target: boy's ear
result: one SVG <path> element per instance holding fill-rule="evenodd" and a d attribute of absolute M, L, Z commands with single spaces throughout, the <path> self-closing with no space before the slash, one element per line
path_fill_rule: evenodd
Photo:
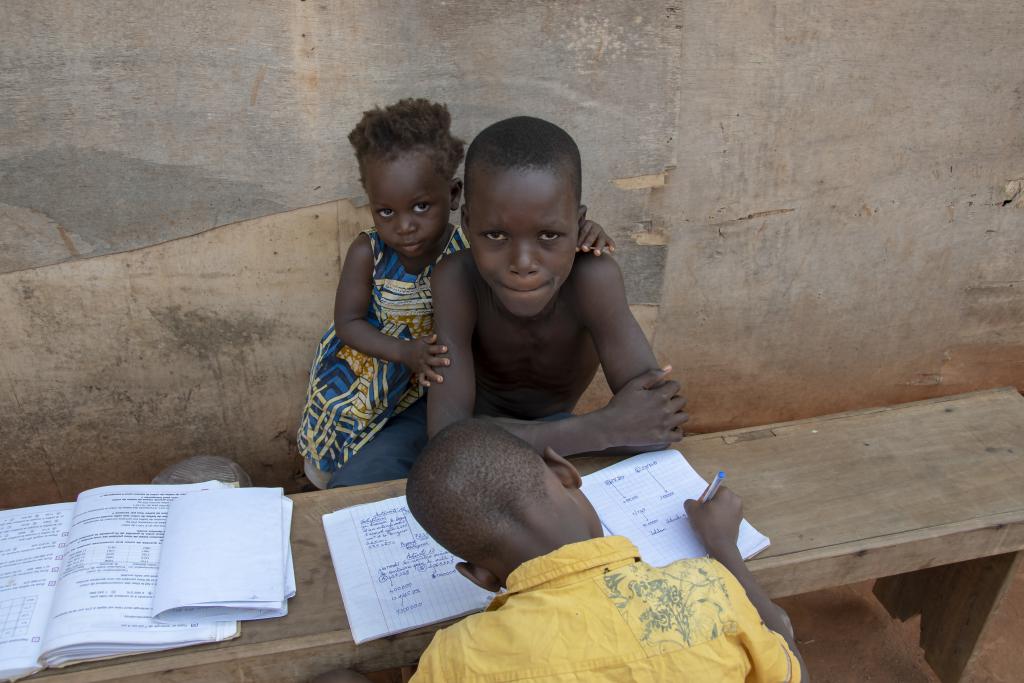
<path fill-rule="evenodd" d="M 460 223 L 463 230 L 469 230 L 469 225 L 468 210 L 467 205 L 464 201 L 461 206 L 460 213 Z"/>
<path fill-rule="evenodd" d="M 466 562 L 458 562 L 456 566 L 457 571 L 468 580 L 487 591 L 495 593 L 501 589 L 501 583 L 497 576 L 490 571 L 482 567 Z"/>
<path fill-rule="evenodd" d="M 582 229 L 583 224 L 586 219 L 587 209 L 586 205 L 581 204 L 578 209 L 578 226 Z"/>
<path fill-rule="evenodd" d="M 450 210 L 453 211 L 459 210 L 460 206 L 460 201 L 463 189 L 463 180 L 456 178 L 451 181 L 450 188 L 450 195 L 451 199 L 450 204 Z"/>
<path fill-rule="evenodd" d="M 577 469 L 568 461 L 556 452 L 550 446 L 545 448 L 542 457 L 546 465 L 556 476 L 565 488 L 570 488 L 579 489 L 582 485 L 582 479 Z"/>

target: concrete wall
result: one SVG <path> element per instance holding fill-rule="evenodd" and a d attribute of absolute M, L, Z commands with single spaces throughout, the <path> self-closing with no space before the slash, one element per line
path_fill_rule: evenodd
<path fill-rule="evenodd" d="M 345 136 L 364 108 L 415 94 L 449 102 L 457 132 L 467 139 L 495 119 L 526 112 L 552 119 L 574 133 L 584 153 L 584 201 L 617 238 L 630 301 L 662 357 L 687 381 L 695 430 L 779 420 L 1024 381 L 1024 39 L 1024 6 L 1014 1 L 852 3 L 833 1 L 618 3 L 438 3 L 289 1 L 202 3 L 87 3 L 57 0 L 0 4 L 0 399 L 0 507 L 71 498 L 86 487 L 119 481 L 144 481 L 177 458 L 202 451 L 236 456 L 260 483 L 295 481 L 290 450 L 312 348 L 329 315 L 341 254 L 364 221 L 362 194 Z M 583 405 L 596 405 L 606 391 L 598 381 Z"/>

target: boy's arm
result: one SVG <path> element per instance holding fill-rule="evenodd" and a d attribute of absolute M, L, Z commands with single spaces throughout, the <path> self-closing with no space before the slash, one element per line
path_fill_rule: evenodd
<path fill-rule="evenodd" d="M 659 368 L 649 343 L 628 307 L 621 270 L 613 259 L 577 258 L 574 265 L 573 280 L 574 294 L 578 308 L 594 340 L 608 384 L 614 393 L 618 393 L 627 382 L 645 372 Z"/>
<path fill-rule="evenodd" d="M 597 344 L 606 375 L 616 395 L 606 407 L 592 413 L 551 422 L 496 418 L 495 422 L 541 451 L 548 446 L 565 455 L 604 450 L 616 447 L 637 450 L 661 447 L 681 437 L 680 425 L 688 418 L 682 410 L 686 400 L 678 396 L 679 384 L 664 378 L 665 370 L 658 368 L 649 345 L 627 306 L 619 267 L 609 259 L 577 258 L 576 287 L 588 301 L 578 303 Z M 452 363 L 445 371 L 444 383 L 432 386 L 428 399 L 428 433 L 432 436 L 449 424 L 472 416 L 475 402 L 475 376 L 471 344 L 476 318 L 476 305 L 472 277 L 464 262 L 471 257 L 465 252 L 465 256 L 459 255 L 443 260 L 434 273 L 432 281 L 435 329 L 441 342 L 447 345 Z"/>
<path fill-rule="evenodd" d="M 701 504 L 694 500 L 686 500 L 684 505 L 690 524 L 703 542 L 710 556 L 728 569 L 742 586 L 766 626 L 783 637 L 800 664 L 802 683 L 809 681 L 806 667 L 797 646 L 791 622 L 786 612 L 771 600 L 748 569 L 737 547 L 738 530 L 742 517 L 742 499 L 723 485 L 711 501 Z"/>
<path fill-rule="evenodd" d="M 530 444 L 539 452 L 549 447 L 566 456 L 588 453 L 599 453 L 609 455 L 628 455 L 640 452 L 665 448 L 671 442 L 681 437 L 681 433 L 672 429 L 679 420 L 676 411 L 681 408 L 680 399 L 674 396 L 679 384 L 663 379 L 670 368 L 647 371 L 627 383 L 605 408 L 589 413 L 552 421 L 525 420 L 503 417 L 487 418 Z"/>
<path fill-rule="evenodd" d="M 476 383 L 472 346 L 472 340 L 477 318 L 477 306 L 469 252 L 462 252 L 442 260 L 432 275 L 432 292 L 434 308 L 434 328 L 440 342 L 447 345 L 451 366 L 446 368 L 443 382 L 432 385 L 428 395 L 428 433 L 431 438 L 448 425 L 473 416 L 475 405 Z M 530 421 L 507 418 L 491 418 L 505 429 L 525 440 L 540 451 L 549 446 L 560 452 L 568 454 L 606 449 L 609 445 L 598 415 L 592 414 L 553 422 Z"/>
<path fill-rule="evenodd" d="M 428 433 L 431 438 L 443 428 L 462 419 L 473 417 L 476 388 L 472 344 L 472 339 L 477 313 L 473 281 L 464 261 L 470 253 L 462 252 L 442 259 L 433 272 L 431 283 L 434 312 L 434 330 L 439 342 L 447 346 L 447 356 L 451 363 L 445 370 L 443 381 L 434 382 L 428 393 Z"/>
<path fill-rule="evenodd" d="M 341 274 L 335 300 L 335 334 L 342 343 L 370 356 L 407 365 L 415 372 L 419 373 L 428 381 L 437 381 L 440 376 L 432 367 L 443 365 L 443 360 L 439 358 L 434 363 L 434 357 L 444 352 L 427 336 L 411 342 L 383 334 L 366 320 L 372 294 L 374 264 L 372 248 L 368 237 L 361 233 L 355 239 L 348 250 Z"/>
<path fill-rule="evenodd" d="M 671 380 L 650 380 L 652 371 L 658 371 L 659 367 L 647 339 L 628 306 L 621 270 L 613 259 L 578 258 L 574 267 L 574 294 L 579 311 L 593 338 L 606 380 L 615 396 L 606 408 L 600 410 L 602 420 L 619 432 L 618 442 L 609 445 L 664 447 L 682 437 L 682 425 L 689 417 L 684 411 L 686 400 L 680 394 L 680 384 Z"/>

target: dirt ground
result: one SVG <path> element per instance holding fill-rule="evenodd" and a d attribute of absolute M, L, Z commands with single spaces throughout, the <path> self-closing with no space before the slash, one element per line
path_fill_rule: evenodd
<path fill-rule="evenodd" d="M 787 598 L 778 601 L 790 614 L 802 652 L 814 681 L 836 683 L 875 681 L 886 683 L 937 683 L 938 679 L 925 661 L 918 645 L 919 616 L 902 623 L 892 619 L 871 593 L 872 581 Z M 1024 640 L 1024 571 L 1018 571 L 981 644 L 979 652 L 963 679 L 967 683 L 1015 683 L 1024 680 L 1024 651 L 1020 648 Z"/>

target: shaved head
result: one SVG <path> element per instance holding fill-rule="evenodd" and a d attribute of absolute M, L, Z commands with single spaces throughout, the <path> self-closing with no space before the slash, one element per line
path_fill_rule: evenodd
<path fill-rule="evenodd" d="M 526 116 L 518 116 L 497 122 L 481 131 L 471 143 L 466 155 L 465 178 L 465 192 L 468 204 L 470 195 L 471 177 L 477 172 L 516 170 L 544 170 L 569 179 L 575 191 L 576 204 L 580 203 L 582 179 L 580 152 L 573 138 L 564 130 L 558 126 L 542 119 Z"/>
<path fill-rule="evenodd" d="M 408 478 L 406 493 L 410 511 L 429 534 L 454 555 L 471 562 L 494 555 L 502 539 L 524 523 L 527 507 L 546 498 L 545 479 L 547 468 L 541 456 L 524 441 L 492 423 L 478 419 L 469 419 L 450 425 L 435 436 L 422 451 Z"/>

